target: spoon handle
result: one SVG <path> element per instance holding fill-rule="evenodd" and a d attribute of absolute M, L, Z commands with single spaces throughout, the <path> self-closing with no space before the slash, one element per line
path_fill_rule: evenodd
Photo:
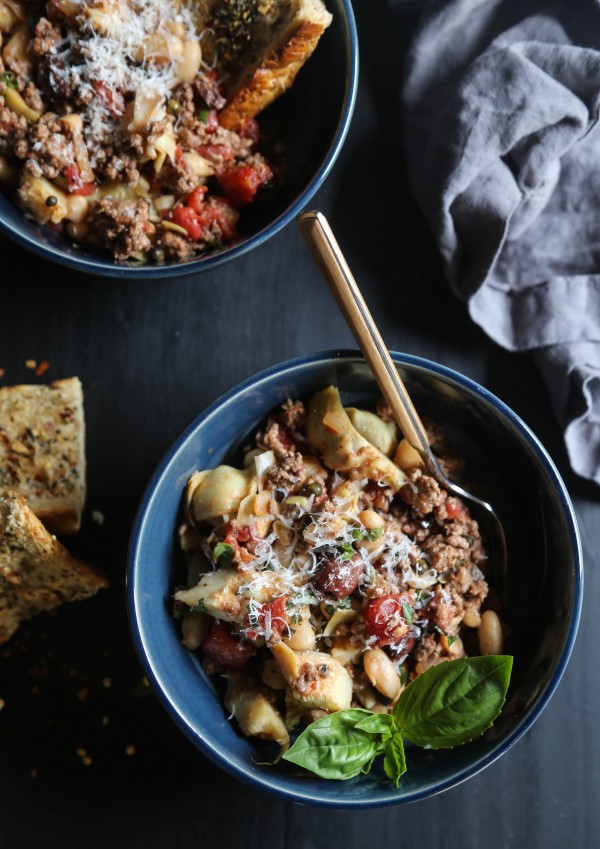
<path fill-rule="evenodd" d="M 330 289 L 381 389 L 405 438 L 422 455 L 431 456 L 425 429 L 384 343 L 336 240 L 325 216 L 317 211 L 309 211 L 298 215 L 298 224 Z"/>

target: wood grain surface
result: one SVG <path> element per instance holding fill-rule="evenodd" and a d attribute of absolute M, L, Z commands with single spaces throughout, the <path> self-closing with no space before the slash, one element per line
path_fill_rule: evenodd
<path fill-rule="evenodd" d="M 323 849 L 333 847 L 383 847 L 587 849 L 597 845 L 600 810 L 598 706 L 600 690 L 596 618 L 600 596 L 600 491 L 571 474 L 549 399 L 530 355 L 512 355 L 494 346 L 472 322 L 443 280 L 431 237 L 409 194 L 402 162 L 398 89 L 401 59 L 415 20 L 397 4 L 380 4 L 379 18 L 366 0 L 356 0 L 356 11 L 362 46 L 360 95 L 348 141 L 323 190 L 311 204 L 326 212 L 389 348 L 436 359 L 478 380 L 508 403 L 533 429 L 551 453 L 575 500 L 585 553 L 586 589 L 581 627 L 570 665 L 549 706 L 530 732 L 496 763 L 463 785 L 422 803 L 355 814 L 310 809 L 275 799 L 241 785 L 209 763 L 181 735 L 151 695 L 139 697 L 140 672 L 129 635 L 124 596 L 128 536 L 136 508 L 149 477 L 168 446 L 203 407 L 244 377 L 286 358 L 328 348 L 356 347 L 294 224 L 254 252 L 209 274 L 162 282 L 129 282 L 84 276 L 44 262 L 1 238 L 0 363 L 5 384 L 80 376 L 85 389 L 89 493 L 82 531 L 71 540 L 72 553 L 105 569 L 113 587 L 93 601 L 69 606 L 31 622 L 0 657 L 0 849 L 186 849 L 208 847 L 263 849 Z M 45 378 L 35 378 L 24 362 L 30 359 L 51 363 Z M 92 510 L 102 513 L 104 525 L 93 520 Z"/>

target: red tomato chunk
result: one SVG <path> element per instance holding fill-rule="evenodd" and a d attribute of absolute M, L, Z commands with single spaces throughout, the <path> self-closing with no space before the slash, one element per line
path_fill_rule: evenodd
<path fill-rule="evenodd" d="M 240 668 L 246 665 L 255 654 L 255 649 L 250 643 L 241 641 L 232 633 L 230 624 L 216 620 L 202 645 L 202 650 L 207 657 L 225 666 Z"/>
<path fill-rule="evenodd" d="M 409 626 L 404 617 L 402 609 L 402 602 L 410 603 L 405 597 L 389 594 L 370 601 L 364 611 L 365 622 L 370 634 L 376 637 L 378 646 L 389 645 L 398 641 L 408 632 Z"/>
<path fill-rule="evenodd" d="M 218 181 L 226 196 L 235 206 L 239 207 L 249 204 L 254 198 L 259 188 L 270 180 L 272 176 L 271 170 L 265 164 L 257 168 L 247 165 L 242 165 L 223 170 L 217 176 Z"/>

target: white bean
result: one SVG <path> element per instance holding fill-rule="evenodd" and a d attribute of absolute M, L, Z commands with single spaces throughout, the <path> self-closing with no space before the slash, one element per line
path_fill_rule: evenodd
<path fill-rule="evenodd" d="M 387 698 L 393 700 L 399 695 L 401 688 L 401 681 L 390 659 L 383 650 L 379 648 L 367 650 L 364 655 L 363 662 L 364 669 L 367 676 L 377 691 Z"/>
<path fill-rule="evenodd" d="M 481 622 L 478 635 L 480 651 L 482 655 L 490 655 L 501 654 L 503 649 L 503 635 L 501 623 L 497 614 L 491 610 L 487 610 L 481 616 Z"/>

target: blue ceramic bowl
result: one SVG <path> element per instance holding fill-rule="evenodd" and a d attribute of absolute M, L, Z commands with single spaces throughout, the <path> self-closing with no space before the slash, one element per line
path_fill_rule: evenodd
<path fill-rule="evenodd" d="M 326 5 L 333 15 L 333 21 L 322 37 L 315 52 L 299 74 L 292 88 L 263 113 L 260 120 L 270 135 L 284 146 L 289 172 L 285 185 L 269 203 L 254 205 L 245 210 L 240 223 L 241 240 L 235 245 L 216 252 L 182 262 L 161 265 L 120 263 L 75 243 L 26 218 L 7 196 L 0 192 L 0 231 L 20 244 L 45 258 L 81 271 L 107 276 L 138 278 L 159 278 L 183 275 L 210 269 L 241 255 L 264 242 L 281 229 L 301 211 L 322 184 L 334 164 L 347 134 L 355 103 L 358 74 L 358 42 L 351 0 L 326 0 Z"/>
<path fill-rule="evenodd" d="M 330 383 L 339 386 L 345 403 L 372 404 L 379 394 L 364 360 L 354 352 L 326 352 L 276 365 L 236 386 L 202 413 L 168 452 L 147 488 L 133 530 L 128 561 L 128 604 L 134 640 L 147 676 L 170 716 L 195 745 L 214 762 L 238 778 L 298 802 L 353 808 L 369 807 L 420 800 L 455 785 L 480 771 L 508 750 L 534 723 L 553 693 L 565 669 L 576 635 L 582 597 L 582 569 L 580 545 L 572 505 L 554 464 L 534 434 L 506 405 L 473 381 L 441 365 L 404 354 L 392 355 L 418 409 L 444 423 L 479 480 L 489 485 L 487 496 L 498 510 L 506 530 L 509 554 L 508 607 L 502 613 L 513 631 L 505 649 L 515 657 L 512 681 L 505 709 L 492 728 L 480 740 L 453 750 L 435 751 L 412 748 L 407 750 L 408 769 L 396 790 L 380 771 L 346 781 L 325 781 L 284 762 L 274 767 L 258 765 L 263 758 L 254 742 L 242 736 L 229 720 L 212 683 L 205 675 L 196 657 L 181 645 L 178 625 L 171 617 L 173 587 L 181 566 L 174 539 L 184 486 L 192 471 L 217 465 L 236 453 L 270 410 L 289 397 L 305 397 Z"/>

